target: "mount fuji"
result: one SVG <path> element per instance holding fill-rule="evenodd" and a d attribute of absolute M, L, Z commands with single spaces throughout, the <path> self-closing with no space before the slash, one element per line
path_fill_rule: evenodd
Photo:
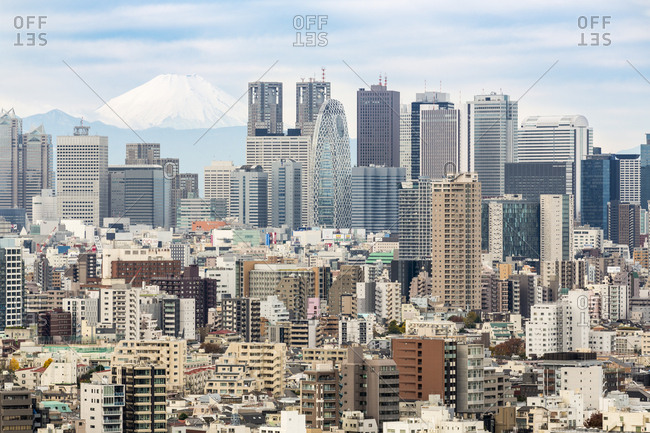
<path fill-rule="evenodd" d="M 126 127 L 120 116 L 132 129 L 141 130 L 152 128 L 169 128 L 181 130 L 216 127 L 242 126 L 246 124 L 246 104 L 214 86 L 197 74 L 189 75 L 166 74 L 159 75 L 147 82 L 119 96 L 113 98 L 94 112 L 95 119 L 105 124 L 122 128 Z"/>

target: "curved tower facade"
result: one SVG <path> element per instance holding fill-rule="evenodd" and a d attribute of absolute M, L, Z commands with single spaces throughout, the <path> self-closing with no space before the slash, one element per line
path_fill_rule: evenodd
<path fill-rule="evenodd" d="M 330 99 L 321 106 L 316 122 L 310 151 L 309 170 L 309 208 L 308 213 L 310 225 L 314 226 L 334 228 L 349 228 L 351 224 L 351 166 L 350 145 L 346 117 L 342 103 L 336 100 Z"/>

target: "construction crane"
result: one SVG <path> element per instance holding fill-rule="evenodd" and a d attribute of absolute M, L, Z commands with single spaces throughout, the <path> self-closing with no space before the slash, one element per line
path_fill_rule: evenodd
<path fill-rule="evenodd" d="M 51 232 L 46 239 L 46 240 L 43 244 L 39 245 L 38 252 L 38 253 L 42 253 L 43 249 L 43 247 L 47 247 L 52 239 L 54 235 L 57 231 L 58 230 L 58 226 L 56 226 Z"/>

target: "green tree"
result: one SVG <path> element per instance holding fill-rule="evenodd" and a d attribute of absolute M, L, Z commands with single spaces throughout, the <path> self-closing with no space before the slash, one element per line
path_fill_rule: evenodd
<path fill-rule="evenodd" d="M 184 413 L 184 412 L 180 414 L 178 418 L 180 420 L 186 420 L 188 417 L 187 413 Z"/>
<path fill-rule="evenodd" d="M 476 324 L 481 322 L 480 321 L 480 317 L 476 312 L 472 311 L 468 312 L 464 319 L 464 324 L 466 328 L 476 328 Z"/>
<path fill-rule="evenodd" d="M 400 324 L 399 324 L 394 320 L 393 320 L 389 323 L 388 330 L 388 334 L 404 334 L 405 332 L 405 321 Z"/>

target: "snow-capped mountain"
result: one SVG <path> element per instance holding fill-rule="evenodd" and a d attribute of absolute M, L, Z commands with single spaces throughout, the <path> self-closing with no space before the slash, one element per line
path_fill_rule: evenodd
<path fill-rule="evenodd" d="M 246 97 L 235 104 L 236 98 L 217 88 L 198 75 L 165 74 L 156 77 L 146 83 L 110 100 L 96 111 L 96 119 L 110 125 L 125 128 L 124 123 L 115 113 L 124 119 L 133 129 L 140 130 L 154 127 L 180 129 L 179 130 L 211 127 L 217 119 L 222 118 L 214 127 L 242 126 L 246 124 Z"/>

